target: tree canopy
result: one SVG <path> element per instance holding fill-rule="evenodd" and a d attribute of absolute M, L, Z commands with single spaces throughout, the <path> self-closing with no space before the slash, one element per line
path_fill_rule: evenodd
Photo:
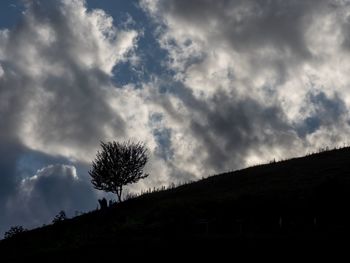
<path fill-rule="evenodd" d="M 102 150 L 97 152 L 96 157 L 92 163 L 92 169 L 88 172 L 92 178 L 91 182 L 96 189 L 114 193 L 117 195 L 119 201 L 121 203 L 123 186 L 128 184 L 135 183 L 139 180 L 147 177 L 149 175 L 142 172 L 148 160 L 148 152 L 144 144 L 140 142 L 135 143 L 130 141 L 122 142 L 117 142 L 113 141 L 111 142 L 101 142 L 101 146 Z"/>

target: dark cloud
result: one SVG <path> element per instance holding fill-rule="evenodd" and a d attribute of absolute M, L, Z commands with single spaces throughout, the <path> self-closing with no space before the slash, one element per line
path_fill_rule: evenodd
<path fill-rule="evenodd" d="M 213 0 L 176 0 L 172 1 L 160 1 L 159 7 L 161 12 L 180 20 L 184 23 L 188 23 L 202 29 L 207 30 L 211 33 L 211 38 L 218 38 L 218 41 L 226 40 L 231 44 L 233 48 L 241 52 L 250 52 L 255 48 L 267 47 L 276 49 L 282 52 L 292 52 L 300 57 L 309 57 L 310 55 L 304 41 L 304 29 L 308 24 L 313 12 L 318 13 L 321 8 L 328 8 L 327 1 L 310 0 L 304 1 L 283 1 L 275 0 L 271 1 L 243 0 L 230 1 L 222 0 L 217 1 Z"/>
<path fill-rule="evenodd" d="M 0 141 L 1 145 L 0 150 L 0 165 L 1 169 L 0 174 L 0 206 L 2 207 L 6 201 L 10 194 L 12 194 L 16 185 L 16 177 L 14 176 L 16 172 L 16 164 L 19 156 L 24 149 L 24 147 L 16 143 L 9 141 Z"/>
<path fill-rule="evenodd" d="M 229 93 L 224 90 L 217 90 L 212 97 L 203 99 L 196 97 L 192 89 L 179 82 L 169 80 L 166 84 L 160 84 L 160 91 L 163 96 L 176 98 L 181 104 L 185 110 L 174 111 L 171 100 L 164 101 L 158 100 L 166 114 L 152 116 L 153 122 L 161 123 L 165 119 L 169 117 L 181 126 L 178 131 L 170 121 L 168 128 L 156 129 L 155 135 L 160 146 L 159 153 L 165 160 L 171 170 L 170 177 L 176 180 L 190 180 L 198 176 L 197 172 L 202 170 L 206 173 L 227 171 L 245 167 L 248 163 L 249 156 L 253 153 L 266 161 L 270 158 L 281 158 L 283 152 L 288 150 L 288 145 L 294 144 L 298 139 L 295 128 L 288 120 L 281 106 L 277 104 L 267 105 L 257 99 L 249 97 L 241 97 L 233 89 Z M 284 148 L 276 157 L 274 150 L 276 146 Z M 192 165 L 200 169 L 192 172 L 187 168 Z M 184 139 L 179 141 L 174 140 L 178 136 Z M 182 150 L 183 143 L 186 150 Z"/>
<path fill-rule="evenodd" d="M 1 171 L 0 172 L 0 208 L 2 212 L 0 216 L 0 236 L 11 226 L 17 224 L 23 225 L 29 227 L 33 227 L 43 223 L 48 223 L 53 216 L 59 211 L 63 209 L 72 216 L 76 210 L 85 211 L 94 208 L 96 199 L 95 192 L 89 182 L 86 164 L 75 163 L 74 165 L 66 158 L 62 156 L 58 156 L 48 155 L 41 152 L 29 149 L 15 141 L 2 142 L 0 150 L 1 157 L 0 162 Z M 64 163 L 68 165 L 56 165 L 46 166 L 53 163 Z"/>
<path fill-rule="evenodd" d="M 21 113 L 27 100 L 30 99 L 30 93 L 24 88 L 22 95 L 20 89 L 17 87 L 25 87 L 28 80 L 24 77 L 17 76 L 14 72 L 10 72 L 10 74 L 6 74 L 7 67 L 3 65 L 6 76 L 6 78 L 0 78 L 0 121 L 1 125 L 0 130 L 0 206 L 1 211 L 0 216 L 0 237 L 8 224 L 10 219 L 5 211 L 6 211 L 6 204 L 10 198 L 16 191 L 16 187 L 20 179 L 17 173 L 17 164 L 18 160 L 23 153 L 27 151 L 27 147 L 22 144 L 18 136 L 18 131 L 22 119 L 22 115 Z"/>
<path fill-rule="evenodd" d="M 292 128 L 288 125 L 283 112 L 278 106 L 266 106 L 261 104 L 257 101 L 249 98 L 237 101 L 228 97 L 224 94 L 219 93 L 215 96 L 213 101 L 215 108 L 207 115 L 208 121 L 208 126 L 206 130 L 210 131 L 212 138 L 223 144 L 220 150 L 222 156 L 215 152 L 211 152 L 212 162 L 214 166 L 223 170 L 231 168 L 241 167 L 245 165 L 245 158 L 249 155 L 249 151 L 258 152 L 262 149 L 267 149 L 272 148 L 276 145 L 287 145 L 291 143 L 294 138 Z M 211 151 L 209 146 L 207 151 Z"/>
<path fill-rule="evenodd" d="M 250 152 L 258 153 L 263 152 L 278 145 L 283 146 L 290 144 L 296 139 L 293 131 L 293 127 L 289 125 L 281 108 L 277 106 L 266 106 L 251 98 L 241 99 L 235 99 L 234 96 L 229 96 L 224 92 L 218 91 L 211 100 L 203 101 L 199 101 L 187 104 L 188 108 L 199 114 L 200 118 L 192 119 L 190 123 L 190 129 L 193 137 L 200 142 L 201 147 L 200 151 L 208 153 L 207 158 L 203 160 L 202 166 L 214 168 L 217 172 L 244 167 L 246 164 L 246 159 Z M 192 102 L 196 100 L 192 95 L 192 99 L 185 99 Z M 195 152 L 193 158 L 196 158 Z"/>
<path fill-rule="evenodd" d="M 87 211 L 93 209 L 96 201 L 96 196 L 89 183 L 83 180 L 79 179 L 74 166 L 57 164 L 55 165 L 50 165 L 39 170 L 34 176 L 25 178 L 17 185 L 17 193 L 6 203 L 6 211 L 13 224 L 23 224 L 29 227 L 35 226 L 41 223 L 50 223 L 52 219 L 59 211 L 64 210 L 69 216 L 73 216 L 76 211 Z"/>

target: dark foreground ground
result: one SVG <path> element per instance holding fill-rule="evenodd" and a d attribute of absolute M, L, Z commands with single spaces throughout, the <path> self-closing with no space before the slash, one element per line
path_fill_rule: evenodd
<path fill-rule="evenodd" d="M 93 211 L 72 219 L 65 220 L 56 224 L 29 231 L 0 242 L 0 262 L 10 262 L 30 260 L 54 262 L 95 261 L 110 260 L 114 262 L 124 259 L 158 260 L 165 261 L 193 259 L 213 259 L 221 263 L 225 258 L 232 259 L 242 258 L 255 259 L 270 257 L 283 261 L 294 258 L 299 260 L 314 259 L 331 255 L 332 259 L 350 254 L 350 148 L 344 148 L 280 162 L 263 165 L 211 177 L 198 182 L 184 185 L 176 188 L 144 195 L 113 206 L 105 210 Z"/>

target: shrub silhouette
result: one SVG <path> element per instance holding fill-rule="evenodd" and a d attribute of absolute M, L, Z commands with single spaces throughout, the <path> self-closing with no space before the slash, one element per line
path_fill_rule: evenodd
<path fill-rule="evenodd" d="M 66 214 L 62 209 L 55 217 L 52 222 L 53 223 L 55 224 L 59 222 L 63 221 L 67 219 Z"/>
<path fill-rule="evenodd" d="M 107 204 L 107 200 L 104 198 L 100 199 L 98 199 L 98 200 L 100 207 L 101 210 L 105 210 L 108 206 Z"/>
<path fill-rule="evenodd" d="M 88 172 L 92 178 L 91 182 L 96 189 L 114 193 L 117 195 L 119 202 L 122 202 L 122 196 L 123 186 L 128 184 L 137 182 L 139 180 L 147 177 L 149 175 L 143 173 L 143 169 L 148 160 L 147 150 L 144 144 L 139 142 L 135 143 L 129 141 L 121 143 L 113 141 L 105 143 L 101 142 L 102 151 L 98 151 L 95 159 L 92 163 L 92 169 Z"/>
<path fill-rule="evenodd" d="M 4 238 L 6 239 L 10 238 L 20 233 L 27 231 L 27 229 L 26 229 L 21 226 L 12 226 L 6 233 L 5 231 Z"/>

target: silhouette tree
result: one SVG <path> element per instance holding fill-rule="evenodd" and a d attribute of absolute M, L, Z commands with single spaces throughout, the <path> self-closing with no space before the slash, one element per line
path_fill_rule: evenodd
<path fill-rule="evenodd" d="M 27 231 L 27 229 L 26 229 L 21 226 L 12 226 L 6 233 L 5 231 L 4 238 L 6 239 L 10 238 L 20 233 Z"/>
<path fill-rule="evenodd" d="M 122 202 L 122 196 L 123 186 L 128 184 L 137 182 L 139 180 L 147 177 L 149 175 L 143 173 L 143 169 L 148 160 L 148 155 L 147 150 L 144 144 L 139 142 L 135 143 L 129 141 L 120 143 L 114 141 L 105 143 L 101 142 L 102 151 L 98 151 L 95 159 L 92 163 L 92 169 L 88 172 L 92 178 L 92 183 L 96 189 L 114 193 L 117 195 L 119 202 Z"/>

